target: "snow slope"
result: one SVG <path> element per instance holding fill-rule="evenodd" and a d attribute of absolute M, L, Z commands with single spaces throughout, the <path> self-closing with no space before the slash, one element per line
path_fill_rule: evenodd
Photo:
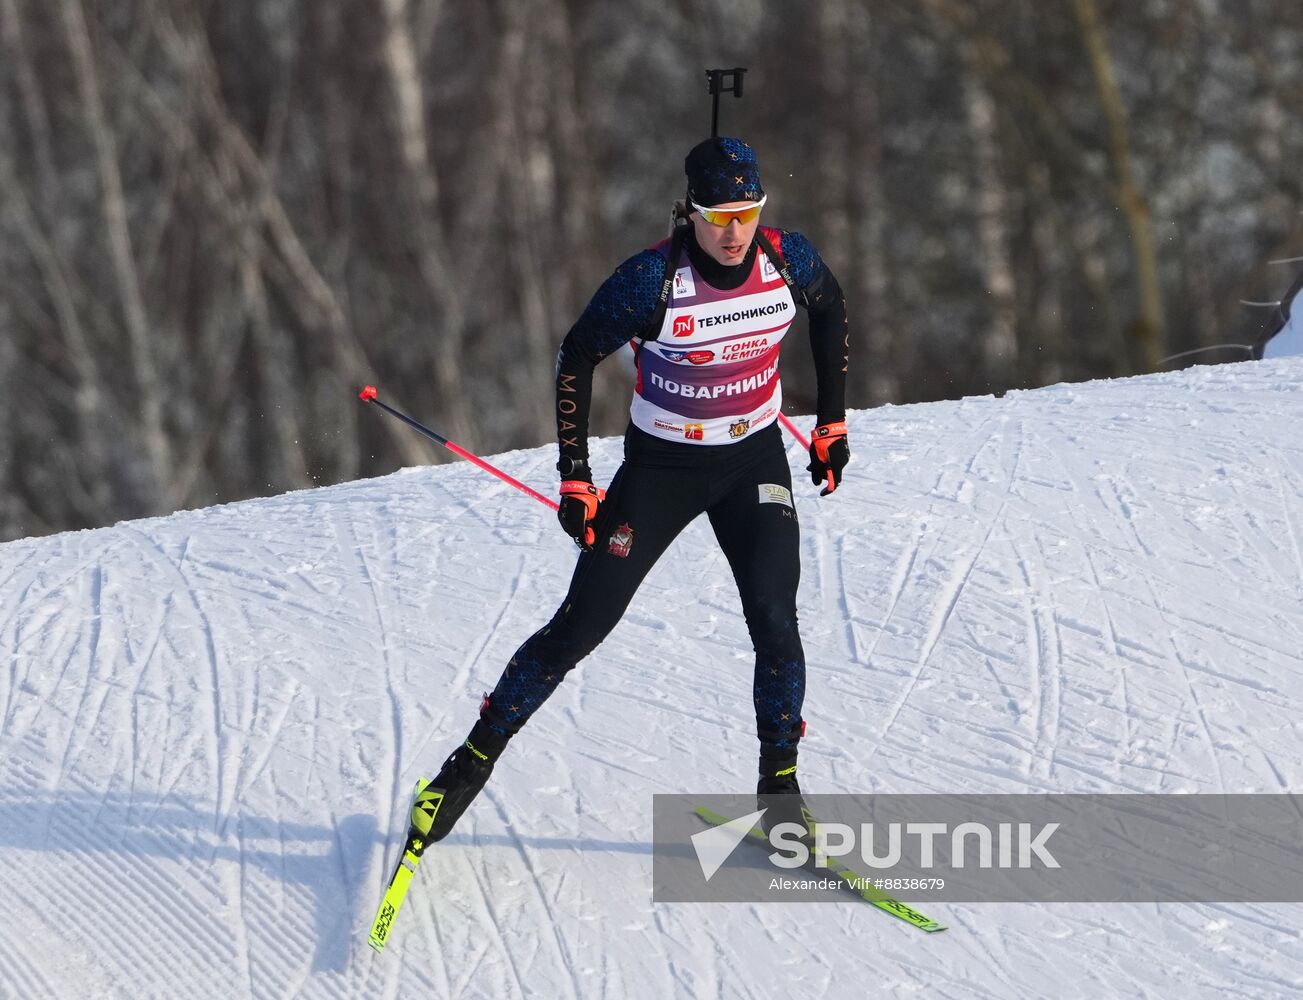
<path fill-rule="evenodd" d="M 403 827 L 407 790 L 460 740 L 515 646 L 553 612 L 575 557 L 549 511 L 464 464 L 407 470 L 384 478 L 0 546 L 0 997 L 831 998 L 915 994 L 933 997 L 1274 997 L 1303 991 L 1302 905 L 932 905 L 950 931 L 928 937 L 854 900 L 842 905 L 652 905 L 649 814 L 653 791 L 746 792 L 755 781 L 749 645 L 728 570 L 703 520 L 693 525 L 653 573 L 624 622 L 532 721 L 458 831 L 429 855 L 384 957 L 364 941 Z M 810 676 L 802 773 L 806 789 L 888 792 L 1274 792 L 1303 789 L 1303 388 L 1303 358 L 852 414 L 853 463 L 843 490 L 821 502 L 807 480 L 797 489 L 805 548 L 801 609 Z M 554 479 L 551 448 L 501 456 L 507 470 L 545 489 Z M 615 471 L 619 441 L 596 444 L 599 477 Z"/>

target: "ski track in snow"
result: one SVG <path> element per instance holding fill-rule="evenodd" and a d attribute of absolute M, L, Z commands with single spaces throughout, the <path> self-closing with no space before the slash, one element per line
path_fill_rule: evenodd
<path fill-rule="evenodd" d="M 703 519 L 691 525 L 655 569 L 610 639 L 570 676 L 500 763 L 487 792 L 423 865 L 385 956 L 366 947 L 366 931 L 398 849 L 409 788 L 460 740 L 516 645 L 550 617 L 564 593 L 575 553 L 548 511 L 462 463 L 0 547 L 0 998 L 87 997 L 710 997 L 912 995 L 935 997 L 1170 997 L 1275 997 L 1303 992 L 1302 905 L 925 905 L 950 931 L 926 937 L 864 905 L 652 905 L 649 797 L 656 791 L 738 792 L 754 783 L 751 650 L 730 573 Z M 1303 419 L 1303 361 L 1282 360 L 850 414 L 854 461 L 838 494 L 819 501 L 797 445 L 789 446 L 802 526 L 801 630 L 809 667 L 802 774 L 806 789 L 887 792 L 1285 792 L 1303 786 L 1299 717 L 1303 679 L 1303 447 L 1289 430 Z M 551 481 L 551 448 L 498 456 L 505 469 L 542 488 Z M 620 441 L 594 441 L 594 465 L 607 478 L 619 464 Z"/>

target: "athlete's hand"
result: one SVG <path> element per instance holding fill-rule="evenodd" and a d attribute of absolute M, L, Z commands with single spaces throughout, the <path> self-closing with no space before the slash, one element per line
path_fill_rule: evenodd
<path fill-rule="evenodd" d="M 594 523 L 601 503 L 605 498 L 605 491 L 592 484 L 590 475 L 585 467 L 561 483 L 560 490 L 561 497 L 558 512 L 558 518 L 563 528 L 583 551 L 591 551 L 595 540 Z M 578 478 L 581 473 L 588 478 Z"/>
<path fill-rule="evenodd" d="M 840 484 L 843 470 L 850 460 L 850 452 L 847 440 L 847 428 L 844 420 L 817 426 L 812 433 L 809 451 L 810 463 L 807 468 L 815 485 L 827 482 L 820 495 L 825 496 L 833 492 Z"/>

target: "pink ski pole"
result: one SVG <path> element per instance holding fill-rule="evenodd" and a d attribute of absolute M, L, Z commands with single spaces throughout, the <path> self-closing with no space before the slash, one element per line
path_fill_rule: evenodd
<path fill-rule="evenodd" d="M 358 397 L 365 402 L 372 402 L 386 412 L 396 417 L 432 439 L 457 455 L 470 461 L 482 469 L 547 506 L 555 512 L 559 506 L 558 502 L 543 495 L 417 421 L 398 410 L 379 400 L 376 387 L 368 385 L 361 390 Z"/>
<path fill-rule="evenodd" d="M 810 443 L 802 434 L 799 430 L 787 416 L 780 412 L 778 418 L 783 425 L 808 452 Z"/>
<path fill-rule="evenodd" d="M 810 446 L 809 442 L 786 415 L 780 412 L 779 419 L 782 424 L 808 452 Z M 826 481 L 828 485 L 828 493 L 834 488 L 832 471 L 826 473 Z"/>

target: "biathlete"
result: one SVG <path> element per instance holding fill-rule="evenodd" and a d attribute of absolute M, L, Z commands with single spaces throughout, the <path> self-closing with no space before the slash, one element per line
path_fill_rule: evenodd
<path fill-rule="evenodd" d="M 796 771 L 806 673 L 795 608 L 800 569 L 798 523 L 780 427 L 779 351 L 799 304 L 807 309 L 819 397 L 808 470 L 824 496 L 836 489 L 849 458 L 844 404 L 849 339 L 844 297 L 834 276 L 809 241 L 799 233 L 758 226 L 765 199 L 754 150 L 736 138 L 714 138 L 696 145 L 686 157 L 687 201 L 673 237 L 624 261 L 602 285 L 561 344 L 555 368 L 561 525 L 582 549 L 565 599 L 550 621 L 522 644 L 481 706 L 479 719 L 413 808 L 413 823 L 431 842 L 444 838 L 486 781 L 507 744 L 566 676 L 617 624 L 646 574 L 677 535 L 697 516 L 705 512 L 735 577 L 755 653 L 753 692 L 759 748 L 758 794 L 766 828 L 805 816 Z M 594 485 L 588 459 L 587 434 L 594 367 L 629 342 L 638 368 L 623 463 L 606 492 Z"/>

